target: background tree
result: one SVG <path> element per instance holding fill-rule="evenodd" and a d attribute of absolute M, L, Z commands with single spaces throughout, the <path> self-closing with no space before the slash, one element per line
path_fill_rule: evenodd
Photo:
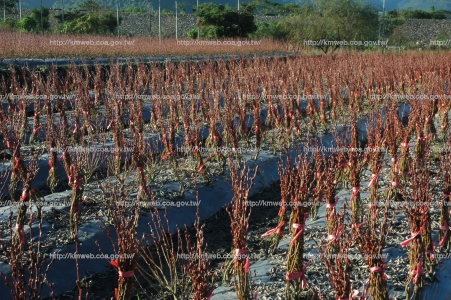
<path fill-rule="evenodd" d="M 99 11 L 102 7 L 99 3 L 94 0 L 86 0 L 80 4 L 76 5 L 79 10 L 85 10 L 93 12 Z"/>
<path fill-rule="evenodd" d="M 18 26 L 22 31 L 29 32 L 40 32 L 41 30 L 41 9 L 43 10 L 43 24 L 44 30 L 48 30 L 50 26 L 49 19 L 49 9 L 41 7 L 43 8 L 34 9 L 33 9 L 29 15 L 25 16 L 22 20 L 18 22 Z"/>
<path fill-rule="evenodd" d="M 199 18 L 198 26 L 200 26 L 200 34 L 202 38 L 211 39 L 229 37 L 246 37 L 257 30 L 257 26 L 254 22 L 254 12 L 251 6 L 243 4 L 239 13 L 237 9 L 232 8 L 227 5 L 218 5 L 211 3 L 203 3 L 199 5 L 199 9 L 194 12 Z M 193 29 L 187 35 L 193 38 L 197 37 L 197 29 Z"/>
<path fill-rule="evenodd" d="M 7 10 L 8 11 L 9 11 L 13 10 L 16 6 L 16 4 L 20 1 L 18 0 L 6 0 L 5 5 L 5 6 Z M 3 1 L 0 2 L 0 3 L 3 8 Z"/>
<path fill-rule="evenodd" d="M 312 4 L 304 7 L 300 14 L 293 16 L 281 21 L 280 25 L 288 34 L 289 39 L 299 44 L 307 40 L 345 41 L 369 41 L 377 39 L 379 26 L 378 13 L 369 5 L 357 0 L 315 0 Z M 331 50 L 334 51 L 340 47 L 340 45 L 318 45 L 317 47 L 326 53 Z"/>

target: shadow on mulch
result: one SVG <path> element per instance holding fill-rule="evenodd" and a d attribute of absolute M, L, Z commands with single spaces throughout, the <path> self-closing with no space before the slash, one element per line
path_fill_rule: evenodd
<path fill-rule="evenodd" d="M 223 254 L 229 254 L 233 247 L 233 244 L 229 216 L 224 208 L 213 216 L 200 223 L 205 224 L 204 235 L 208 253 Z M 277 226 L 278 219 L 277 214 L 280 207 L 274 206 L 254 206 L 251 211 L 250 224 L 248 234 L 248 245 L 250 253 L 259 253 L 263 250 L 260 236 L 269 229 Z M 117 270 L 111 266 L 105 272 L 86 277 L 86 282 L 90 282 L 89 295 L 88 299 L 97 300 L 101 300 L 114 298 L 114 290 L 117 286 L 118 279 Z M 257 201 L 261 200 L 270 201 L 280 201 L 280 182 L 276 182 L 269 187 L 250 197 L 248 201 Z M 157 297 L 155 291 L 146 288 L 146 293 L 152 297 L 147 297 L 138 284 L 136 284 L 132 299 L 148 300 L 160 300 L 164 298 Z M 71 292 L 67 292 L 56 297 L 59 300 L 78 299 L 78 289 L 75 287 Z M 224 260 L 212 260 L 210 266 L 212 270 L 218 270 L 224 262 Z M 136 270 L 135 275 L 142 286 L 145 287 L 149 285 Z M 192 242 L 195 242 L 195 228 L 192 226 L 188 229 L 192 237 Z M 82 299 L 85 299 L 86 290 L 83 289 Z M 175 246 L 177 237 L 175 234 L 174 239 Z M 195 220 L 195 216 L 193 216 L 193 223 Z"/>

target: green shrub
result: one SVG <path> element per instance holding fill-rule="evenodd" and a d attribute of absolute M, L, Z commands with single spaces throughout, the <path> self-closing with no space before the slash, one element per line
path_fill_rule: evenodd
<path fill-rule="evenodd" d="M 44 30 L 48 30 L 50 26 L 49 19 L 49 9 L 43 8 L 36 8 L 38 9 L 33 9 L 30 14 L 26 16 L 20 21 L 17 23 L 19 29 L 25 32 L 40 32 L 42 28 L 41 27 L 41 9 L 44 9 L 42 10 L 43 22 L 43 28 Z"/>
<path fill-rule="evenodd" d="M 109 13 L 102 15 L 97 14 L 93 13 L 89 13 L 78 18 L 72 21 L 65 23 L 63 30 L 64 33 L 85 34 L 105 34 L 114 32 L 117 27 L 117 22 L 116 18 L 113 13 Z"/>
<path fill-rule="evenodd" d="M 271 39 L 280 40 L 286 40 L 290 34 L 289 31 L 282 27 L 280 22 L 278 21 L 268 22 L 258 22 L 256 23 L 257 29 L 256 31 L 250 34 L 249 35 L 250 38 L 255 39 L 267 38 Z"/>
<path fill-rule="evenodd" d="M 422 10 L 413 10 L 409 9 L 407 10 L 402 10 L 400 14 L 403 19 L 431 19 L 431 17 L 430 13 Z"/>
<path fill-rule="evenodd" d="M 77 4 L 77 8 L 80 10 L 85 10 L 93 12 L 95 12 L 99 11 L 102 7 L 103 6 L 96 1 L 94 0 L 85 0 L 85 1 L 79 4 Z"/>
<path fill-rule="evenodd" d="M 138 8 L 135 7 L 131 8 L 124 8 L 119 11 L 124 12 L 128 12 L 135 13 L 144 12 L 146 11 L 142 8 Z"/>
<path fill-rule="evenodd" d="M 270 16 L 282 15 L 299 14 L 303 10 L 303 6 L 296 4 L 292 3 L 282 4 L 277 3 L 267 0 L 253 0 L 246 4 L 257 14 L 260 15 L 272 15 Z"/>
<path fill-rule="evenodd" d="M 84 13 L 77 10 L 65 10 L 64 13 L 64 21 L 67 22 L 73 21 L 80 17 L 84 15 Z M 54 15 L 54 18 L 58 20 L 59 23 L 62 23 L 62 14 L 56 14 L 58 15 Z"/>
<path fill-rule="evenodd" d="M 192 29 L 187 32 L 187 37 L 192 39 L 196 39 L 198 38 L 197 34 L 198 36 L 198 30 L 196 29 Z"/>
<path fill-rule="evenodd" d="M 23 31 L 28 32 L 32 32 L 37 30 L 38 22 L 31 16 L 25 16 L 19 22 L 19 28 Z"/>
<path fill-rule="evenodd" d="M 292 16 L 280 21 L 280 30 L 288 34 L 287 38 L 291 41 L 300 44 L 307 40 L 317 41 L 323 39 L 327 41 L 373 41 L 377 39 L 379 25 L 378 14 L 372 7 L 357 0 L 316 0 L 312 5 L 304 8 L 301 14 Z M 332 45 L 323 44 L 314 46 L 326 53 L 331 50 L 334 51 L 340 47 L 340 44 Z M 345 46 L 357 49 L 364 49 L 364 46 Z"/>
<path fill-rule="evenodd" d="M 16 30 L 18 27 L 18 21 L 11 19 L 8 18 L 4 21 L 0 22 L 0 31 L 16 31 Z"/>
<path fill-rule="evenodd" d="M 8 26 L 12 28 L 17 28 L 18 26 L 18 20 L 10 19 L 11 18 L 6 18 L 5 21 L 2 20 L 1 24 L 4 25 Z"/>
<path fill-rule="evenodd" d="M 232 8 L 227 5 L 218 5 L 211 3 L 204 3 L 199 5 L 199 9 L 194 12 L 199 17 L 200 21 L 198 24 L 200 27 L 200 37 L 209 39 L 231 37 L 246 37 L 257 30 L 257 27 L 254 22 L 254 17 L 252 9 L 247 6 L 243 6 L 243 9 L 239 12 L 235 9 Z"/>
<path fill-rule="evenodd" d="M 6 0 L 5 2 L 1 1 L 1 3 L 0 1 L 2 9 L 4 4 L 6 9 L 6 10 L 10 12 L 11 11 L 15 8 L 17 3 L 18 3 L 18 0 Z"/>
<path fill-rule="evenodd" d="M 113 32 L 116 30 L 117 26 L 117 16 L 116 16 L 112 13 L 106 13 L 108 14 L 104 14 L 100 17 L 100 21 L 102 28 L 102 30 L 106 32 Z M 119 17 L 119 24 L 121 21 L 121 17 Z"/>

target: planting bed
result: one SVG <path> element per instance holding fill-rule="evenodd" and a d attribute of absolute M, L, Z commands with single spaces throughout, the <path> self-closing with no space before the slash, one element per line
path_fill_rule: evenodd
<path fill-rule="evenodd" d="M 75 298 L 102 299 L 239 299 L 402 299 L 451 299 L 446 279 L 450 277 L 449 258 L 442 259 L 450 246 L 449 208 L 451 188 L 449 119 L 451 65 L 450 54 L 420 54 L 393 55 L 365 54 L 341 54 L 330 56 L 299 56 L 280 58 L 253 58 L 156 64 L 113 63 L 107 68 L 99 64 L 92 67 L 69 65 L 63 74 L 52 68 L 45 72 L 12 69 L 0 82 L 1 93 L 6 96 L 0 114 L 2 153 L 0 185 L 3 201 L 0 210 L 0 271 L 9 285 L 1 286 L 0 292 L 6 299 Z M 133 254 L 119 259 L 51 259 L 50 254 Z M 181 255 L 207 254 L 260 255 L 249 259 L 185 259 Z M 29 99 L 40 95 L 73 95 L 52 100 Z M 170 206 L 184 201 L 192 201 L 186 206 Z M 101 151 L 91 151 L 92 147 L 103 147 Z M 58 207 L 54 201 L 68 201 Z M 287 203 L 281 207 L 271 201 Z M 230 152 L 217 151 L 226 146 Z"/>

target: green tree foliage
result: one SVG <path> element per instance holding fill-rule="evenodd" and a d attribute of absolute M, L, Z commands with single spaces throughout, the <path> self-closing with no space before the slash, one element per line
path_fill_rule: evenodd
<path fill-rule="evenodd" d="M 387 12 L 386 11 L 385 22 L 385 32 L 384 36 L 389 36 L 394 32 L 395 28 L 403 24 L 404 24 L 405 19 L 402 18 L 400 12 L 394 9 Z M 381 25 L 382 23 L 382 18 L 383 16 L 381 14 Z"/>
<path fill-rule="evenodd" d="M 253 33 L 249 34 L 249 37 L 253 39 L 257 39 L 266 38 L 277 40 L 287 40 L 289 36 L 289 31 L 282 27 L 280 22 L 278 21 L 275 21 L 271 22 L 258 22 L 256 23 L 257 27 L 257 30 Z"/>
<path fill-rule="evenodd" d="M 117 23 L 116 16 L 112 13 L 107 13 L 102 15 L 91 13 L 89 13 L 74 20 L 65 23 L 63 30 L 64 33 L 89 34 L 106 34 L 111 33 L 115 31 L 117 27 Z"/>
<path fill-rule="evenodd" d="M 86 10 L 92 12 L 96 12 L 100 10 L 101 10 L 102 7 L 101 4 L 100 4 L 94 0 L 86 0 L 80 4 L 77 5 L 77 9 L 80 10 Z"/>
<path fill-rule="evenodd" d="M 120 9 L 124 9 L 137 8 L 143 9 L 145 11 L 149 11 L 153 9 L 151 5 L 152 1 L 146 0 L 95 0 L 94 2 L 101 6 L 98 8 L 96 4 L 90 5 L 90 4 L 85 6 L 84 9 L 90 11 L 102 10 L 102 11 L 115 9 L 118 4 Z M 79 9 L 79 6 L 83 4 L 87 0 L 64 0 L 65 9 Z M 58 9 L 62 8 L 62 0 L 55 0 L 55 1 L 52 7 Z"/>
<path fill-rule="evenodd" d="M 398 18 L 407 19 L 446 19 L 450 12 L 449 12 L 442 10 L 436 10 L 434 9 L 429 12 L 422 10 L 416 10 L 408 9 L 406 10 L 402 10 L 398 12 L 397 16 Z"/>
<path fill-rule="evenodd" d="M 378 15 L 376 11 L 369 5 L 357 0 L 314 0 L 312 4 L 305 6 L 299 15 L 289 17 L 281 22 L 281 30 L 287 33 L 289 40 L 302 44 L 305 40 L 313 40 L 315 41 L 323 39 L 327 41 L 371 41 L 377 39 L 379 24 Z M 334 51 L 340 47 L 340 45 L 318 45 L 316 47 L 327 53 L 329 50 Z"/>
<path fill-rule="evenodd" d="M 440 10 L 451 11 L 451 1 L 447 0 L 430 0 L 426 1 L 422 0 L 403 0 L 397 4 L 400 9 L 409 9 L 414 8 L 418 10 L 423 10 L 428 11 L 432 5 L 436 8 L 434 9 Z"/>
<path fill-rule="evenodd" d="M 431 11 L 429 12 L 422 10 L 414 10 L 410 9 L 404 10 L 399 10 L 394 9 L 386 12 L 385 23 L 385 36 L 389 36 L 393 34 L 395 29 L 396 28 L 401 25 L 404 24 L 405 20 L 410 19 L 445 19 L 450 16 L 451 16 L 451 12 L 449 12 L 442 10 L 435 10 L 434 7 L 431 7 Z M 397 40 L 401 40 L 398 37 Z"/>
<path fill-rule="evenodd" d="M 41 11 L 42 9 L 43 25 L 44 30 L 48 30 L 50 26 L 49 19 L 49 9 L 41 7 L 42 8 L 33 9 L 30 13 L 29 15 L 25 16 L 22 20 L 18 22 L 18 28 L 25 32 L 41 32 Z"/>
<path fill-rule="evenodd" d="M 119 11 L 123 12 L 127 12 L 134 13 L 144 12 L 146 11 L 142 8 L 134 7 L 130 7 L 128 8 L 124 8 Z"/>
<path fill-rule="evenodd" d="M 304 8 L 300 5 L 292 3 L 285 4 L 281 4 L 267 0 L 252 0 L 247 4 L 256 14 L 261 15 L 280 15 L 299 14 Z"/>
<path fill-rule="evenodd" d="M 1 20 L 0 25 L 0 32 L 6 32 L 4 31 L 11 32 L 15 32 L 18 27 L 18 21 L 13 19 L 6 18 L 5 21 Z"/>
<path fill-rule="evenodd" d="M 187 4 L 184 2 L 177 2 L 177 5 L 178 13 L 182 15 L 186 14 L 186 10 Z"/>
<path fill-rule="evenodd" d="M 167 9 L 164 9 L 160 12 L 163 14 L 170 15 L 171 14 L 175 14 L 175 12 L 171 10 Z"/>
<path fill-rule="evenodd" d="M 5 6 L 8 12 L 9 11 L 10 11 L 16 7 L 16 4 L 20 1 L 18 0 L 6 0 L 5 3 L 2 1 L 0 2 L 2 9 L 4 4 L 5 4 Z"/>
<path fill-rule="evenodd" d="M 78 18 L 79 18 L 84 15 L 84 13 L 76 10 L 65 10 L 64 13 L 64 18 L 65 22 L 68 22 L 76 20 Z M 54 15 L 54 18 L 58 20 L 59 23 L 62 23 L 62 15 L 60 14 L 56 14 L 58 15 Z"/>
<path fill-rule="evenodd" d="M 227 5 L 216 5 L 212 3 L 204 3 L 199 5 L 199 9 L 194 12 L 199 18 L 198 26 L 200 26 L 200 31 L 201 37 L 209 39 L 229 37 L 246 37 L 257 30 L 257 27 L 254 22 L 254 12 L 250 6 L 243 4 L 242 8 L 238 13 L 237 9 L 232 8 Z M 194 30 L 189 33 L 189 36 L 194 37 Z"/>

